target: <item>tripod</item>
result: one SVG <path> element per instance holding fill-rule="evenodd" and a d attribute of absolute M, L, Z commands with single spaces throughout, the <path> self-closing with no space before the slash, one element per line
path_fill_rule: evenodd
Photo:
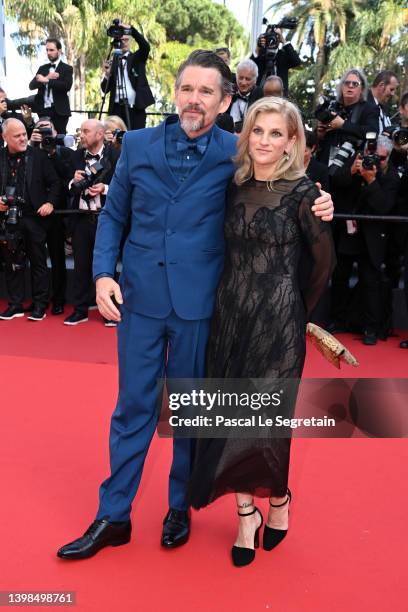
<path fill-rule="evenodd" d="M 116 77 L 116 92 L 118 95 L 118 104 L 124 108 L 125 122 L 128 129 L 131 129 L 131 126 L 129 110 L 129 105 L 126 87 L 126 82 L 124 76 L 124 60 L 123 53 L 121 49 L 121 39 L 114 39 L 111 44 L 111 48 L 107 57 L 106 61 L 112 60 L 111 61 L 109 72 L 106 78 L 106 84 L 103 93 L 103 97 L 98 119 L 101 120 L 102 113 L 109 87 L 111 78 L 115 75 Z"/>

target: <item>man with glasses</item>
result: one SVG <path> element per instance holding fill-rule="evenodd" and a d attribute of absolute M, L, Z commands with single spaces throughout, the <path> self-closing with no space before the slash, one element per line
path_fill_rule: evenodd
<path fill-rule="evenodd" d="M 377 106 L 367 101 L 367 83 L 364 74 L 358 69 L 353 68 L 347 71 L 343 76 L 338 87 L 337 101 L 341 108 L 341 113 L 334 115 L 332 120 L 327 123 L 318 122 L 318 130 L 325 135 L 321 139 L 317 159 L 330 166 L 340 147 L 346 142 L 350 142 L 356 145 L 365 140 L 367 132 L 378 132 L 379 126 L 379 110 Z"/>

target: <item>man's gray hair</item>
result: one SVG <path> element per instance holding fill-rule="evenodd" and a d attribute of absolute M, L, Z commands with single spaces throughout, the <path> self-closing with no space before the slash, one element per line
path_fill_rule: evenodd
<path fill-rule="evenodd" d="M 249 59 L 244 59 L 246 60 L 242 60 L 237 66 L 236 71 L 237 75 L 240 71 L 240 70 L 245 69 L 250 70 L 254 75 L 256 79 L 258 76 L 258 67 L 256 63 L 253 60 Z"/>
<path fill-rule="evenodd" d="M 381 135 L 378 137 L 377 144 L 377 148 L 381 147 L 382 148 L 386 150 L 388 154 L 392 151 L 393 147 L 393 143 L 391 139 L 385 135 Z"/>
<path fill-rule="evenodd" d="M 337 87 L 337 101 L 341 102 L 343 101 L 342 96 L 342 87 L 344 83 L 348 78 L 350 74 L 354 75 L 360 82 L 362 88 L 360 98 L 360 102 L 367 100 L 368 87 L 367 78 L 364 72 L 359 68 L 351 68 L 346 71 L 343 75 Z"/>

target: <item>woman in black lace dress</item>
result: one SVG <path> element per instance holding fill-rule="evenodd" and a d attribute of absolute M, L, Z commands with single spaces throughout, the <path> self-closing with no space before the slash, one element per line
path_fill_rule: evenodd
<path fill-rule="evenodd" d="M 313 183 L 305 177 L 304 160 L 305 139 L 300 115 L 295 106 L 286 100 L 275 98 L 258 100 L 250 109 L 238 143 L 237 170 L 229 192 L 225 218 L 226 262 L 218 293 L 208 350 L 207 375 L 214 378 L 300 379 L 304 365 L 306 322 L 326 287 L 334 262 L 334 252 L 329 224 L 321 221 L 310 210 L 319 192 Z M 264 533 L 264 548 L 270 550 L 286 536 L 290 496 L 288 481 L 290 438 L 271 438 L 261 439 L 202 439 L 198 441 L 196 459 L 191 484 L 191 501 L 194 508 L 204 507 L 225 493 L 235 492 L 240 520 L 238 536 L 232 551 L 234 565 L 246 565 L 254 559 L 262 516 L 253 503 L 253 496 L 270 497 L 269 513 Z M 306 292 L 301 293 L 298 281 L 299 260 L 306 246 L 313 262 Z"/>

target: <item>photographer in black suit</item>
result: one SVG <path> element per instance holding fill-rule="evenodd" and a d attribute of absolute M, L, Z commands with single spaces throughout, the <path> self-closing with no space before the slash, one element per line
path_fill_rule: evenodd
<path fill-rule="evenodd" d="M 0 213 L 9 223 L 7 230 L 11 231 L 10 217 L 13 206 L 17 206 L 18 213 L 15 215 L 14 232 L 19 232 L 24 238 L 26 252 L 30 262 L 33 308 L 29 320 L 40 321 L 45 318 L 45 311 L 48 304 L 48 294 L 49 284 L 46 251 L 46 235 L 51 213 L 58 204 L 60 196 L 60 182 L 51 162 L 43 151 L 28 146 L 26 128 L 22 122 L 14 118 L 6 120 L 3 126 L 3 137 L 7 146 L 0 149 L 0 171 L 1 175 L 0 188 Z M 9 307 L 0 315 L 0 319 L 7 320 L 24 316 L 23 302 L 24 298 L 24 267 L 16 269 L 12 266 L 6 266 L 6 283 L 9 296 Z"/>
<path fill-rule="evenodd" d="M 74 151 L 58 140 L 55 128 L 49 117 L 43 117 L 36 123 L 30 139 L 30 146 L 39 148 L 44 151 L 52 163 L 57 174 L 61 181 L 63 188 L 60 195 L 59 209 L 66 209 L 67 205 L 68 192 L 67 185 L 72 176 Z M 46 242 L 51 263 L 52 293 L 52 303 L 51 314 L 60 316 L 64 311 L 66 288 L 65 232 L 64 219 L 62 215 L 52 215 L 47 230 Z M 65 139 L 73 139 L 69 136 Z"/>
<path fill-rule="evenodd" d="M 61 61 L 62 47 L 60 41 L 56 39 L 50 38 L 46 42 L 46 51 L 50 63 L 40 66 L 35 76 L 32 80 L 29 85 L 30 90 L 38 90 L 35 99 L 35 106 L 39 117 L 46 116 L 50 117 L 58 133 L 65 134 L 69 117 L 71 114 L 68 93 L 72 87 L 73 77 L 73 68 L 67 64 Z"/>
<path fill-rule="evenodd" d="M 250 58 L 258 65 L 258 73 L 257 84 L 262 86 L 267 76 L 274 75 L 280 77 L 283 83 L 283 94 L 286 98 L 288 94 L 288 88 L 289 70 L 298 66 L 302 63 L 298 54 L 290 42 L 286 42 L 281 29 L 276 28 L 275 32 L 278 39 L 279 45 L 273 50 L 274 54 L 272 65 L 272 71 L 267 74 L 267 62 L 266 53 L 267 40 L 264 34 L 258 37 L 256 52 Z"/>
<path fill-rule="evenodd" d="M 154 103 L 154 99 L 146 77 L 146 64 L 150 51 L 150 46 L 146 39 L 132 26 L 121 26 L 131 31 L 131 35 L 123 35 L 120 40 L 122 53 L 117 63 L 105 62 L 104 66 L 105 74 L 101 83 L 102 93 L 110 92 L 108 114 L 120 116 L 127 124 L 127 115 L 124 103 L 127 99 L 130 124 L 127 129 L 137 129 L 144 128 L 146 123 L 146 108 Z M 139 47 L 138 51 L 130 53 L 131 36 L 135 39 Z M 123 88 L 121 80 L 120 66 L 123 66 Z M 119 72 L 117 68 L 119 64 Z"/>
<path fill-rule="evenodd" d="M 74 152 L 73 165 L 73 175 L 69 185 L 72 198 L 72 208 L 95 213 L 103 207 L 119 154 L 110 144 L 105 143 L 105 129 L 103 123 L 95 119 L 91 119 L 84 122 L 81 126 L 81 148 Z M 98 217 L 90 212 L 90 214 L 79 214 L 73 216 L 71 227 L 74 262 L 74 312 L 64 320 L 64 324 L 73 326 L 88 320 L 88 308 L 94 301 L 91 292 L 93 284 L 92 270 L 93 254 Z M 84 188 L 76 188 L 77 184 L 100 167 L 99 164 L 103 166 L 99 171 L 91 185 Z M 105 321 L 105 325 L 112 326 L 112 322 Z"/>
<path fill-rule="evenodd" d="M 344 143 L 349 142 L 356 147 L 359 142 L 364 142 L 367 132 L 378 132 L 379 126 L 379 110 L 377 106 L 367 101 L 368 88 L 365 76 L 361 70 L 353 68 L 344 73 L 338 86 L 336 104 L 337 113 L 330 113 L 331 117 L 324 121 L 320 120 L 320 114 L 316 108 L 315 114 L 318 121 L 317 129 L 320 139 L 317 154 L 317 160 L 330 166 L 339 149 Z"/>

